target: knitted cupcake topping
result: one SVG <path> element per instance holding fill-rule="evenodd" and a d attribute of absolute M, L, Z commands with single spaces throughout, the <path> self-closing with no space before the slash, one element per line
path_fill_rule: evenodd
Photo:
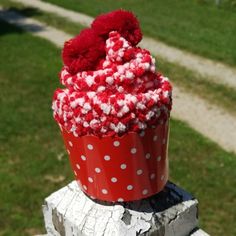
<path fill-rule="evenodd" d="M 53 97 L 53 105 L 54 117 L 61 127 L 68 132 L 72 132 L 74 136 L 95 135 L 99 137 L 121 135 L 130 131 L 139 132 L 154 125 L 155 126 L 167 120 L 171 109 L 171 95 L 172 89 L 168 79 L 156 71 L 155 60 L 151 55 L 149 51 L 136 46 L 142 37 L 137 18 L 131 13 L 123 10 L 119 10 L 97 17 L 94 21 L 89 29 L 83 30 L 79 35 L 65 43 L 62 54 L 64 65 L 60 73 L 60 81 L 66 88 L 56 90 Z"/>

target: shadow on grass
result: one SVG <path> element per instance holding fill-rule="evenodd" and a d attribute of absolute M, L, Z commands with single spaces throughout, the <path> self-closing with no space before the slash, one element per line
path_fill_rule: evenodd
<path fill-rule="evenodd" d="M 35 8 L 27 7 L 22 9 L 18 9 L 14 7 L 10 7 L 10 8 L 2 10 L 0 10 L 0 36 L 6 34 L 13 33 L 17 33 L 19 34 L 24 33 L 24 30 L 31 32 L 36 32 L 43 31 L 45 27 L 30 23 L 26 22 L 24 18 L 30 17 L 35 15 L 39 15 L 41 14 L 39 10 Z M 9 23 L 13 24 L 18 26 L 9 27 Z M 22 29 L 18 28 L 20 27 L 24 28 Z"/>

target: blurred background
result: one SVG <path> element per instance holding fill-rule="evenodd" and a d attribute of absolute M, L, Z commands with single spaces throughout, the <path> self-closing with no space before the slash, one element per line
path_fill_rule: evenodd
<path fill-rule="evenodd" d="M 33 235 L 45 232 L 41 206 L 45 197 L 73 180 L 72 173 L 58 128 L 52 117 L 51 103 L 54 90 L 60 86 L 58 76 L 62 65 L 60 48 L 48 40 L 38 37 L 3 19 L 3 13 L 15 12 L 27 18 L 31 18 L 71 35 L 77 35 L 85 26 L 69 19 L 64 16 L 34 7 L 27 3 L 34 2 L 29 0 L 0 0 L 0 142 L 0 235 Z M 140 0 L 88 0 L 43 0 L 58 6 L 94 17 L 99 14 L 120 8 L 133 11 L 140 21 L 144 35 L 189 54 L 211 60 L 213 64 L 217 62 L 224 65 L 232 72 L 236 70 L 236 0 Z M 171 124 L 169 148 L 170 172 L 170 180 L 194 195 L 199 201 L 200 226 L 211 235 L 236 235 L 235 221 L 236 217 L 236 154 L 208 138 L 207 133 L 201 133 L 191 127 L 191 123 L 184 122 L 180 119 L 171 118 Z M 173 63 L 160 55 L 156 54 L 158 70 L 165 74 L 174 84 L 183 90 L 202 99 L 207 103 L 217 107 L 223 115 L 229 115 L 236 119 L 236 87 L 224 83 L 225 69 L 219 75 L 219 83 L 208 76 L 194 69 L 184 67 L 181 63 Z M 220 125 L 225 126 L 223 121 Z"/>

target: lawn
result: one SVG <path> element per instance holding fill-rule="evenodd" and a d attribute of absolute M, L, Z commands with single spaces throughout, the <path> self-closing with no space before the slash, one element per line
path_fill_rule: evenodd
<path fill-rule="evenodd" d="M 176 64 L 170 63 L 165 60 L 157 55 L 154 55 L 157 57 L 158 69 L 169 76 L 171 80 L 175 82 L 178 85 L 187 89 L 187 90 L 192 92 L 214 104 L 221 107 L 228 112 L 236 116 L 236 94 L 235 89 L 229 88 L 229 87 L 213 83 L 209 79 L 199 75 L 196 73 L 182 67 Z M 28 8 L 21 4 L 12 2 L 8 0 L 2 0 L 1 5 L 8 9 L 8 8 L 20 13 L 28 17 L 32 17 L 49 25 L 71 34 L 71 35 L 75 35 L 79 33 L 83 26 L 76 24 L 54 14 L 50 14 L 33 8 Z"/>
<path fill-rule="evenodd" d="M 236 65 L 236 8 L 233 8 L 226 4 L 226 7 L 217 7 L 209 1 L 199 0 L 151 0 L 147 1 L 139 0 L 118 0 L 120 1 L 106 0 L 101 1 L 99 0 L 79 1 L 75 0 L 42 0 L 76 11 L 83 12 L 92 16 L 95 16 L 99 14 L 119 8 L 123 8 L 129 10 L 133 10 L 140 20 L 143 30 L 145 34 L 164 41 L 169 44 L 212 59 L 222 61 L 234 66 Z"/>
<path fill-rule="evenodd" d="M 1 131 L 0 136 L 1 145 L 0 152 L 0 210 L 1 214 L 0 223 L 0 235 L 32 235 L 44 231 L 41 207 L 44 198 L 73 179 L 65 151 L 59 134 L 59 130 L 53 120 L 51 108 L 51 99 L 54 89 L 59 86 L 57 74 L 61 66 L 59 50 L 45 40 L 36 38 L 6 23 L 1 22 L 1 33 L 0 42 L 1 46 L 0 59 L 0 79 L 1 93 L 0 104 L 1 108 L 0 115 L 1 122 L 0 127 Z M 213 143 L 203 137 L 178 120 L 171 120 L 170 147 L 169 153 L 171 173 L 171 180 L 178 184 L 195 195 L 200 200 L 200 212 L 201 226 L 212 235 L 236 235 L 236 230 L 234 226 L 236 214 L 234 210 L 236 198 L 236 189 L 231 187 L 236 185 L 236 155 L 225 152 Z M 227 218 L 227 224 L 224 223 Z"/>

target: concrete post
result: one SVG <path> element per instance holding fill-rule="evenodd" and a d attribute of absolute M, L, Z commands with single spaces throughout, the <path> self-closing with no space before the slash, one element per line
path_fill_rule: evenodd
<path fill-rule="evenodd" d="M 149 198 L 138 201 L 118 203 L 111 203 L 94 200 L 89 197 L 82 192 L 74 180 L 70 184 L 55 192 L 45 199 L 45 203 L 43 206 L 43 210 L 47 235 L 62 236 L 93 236 L 131 236 L 142 235 L 165 236 L 185 236 L 189 235 L 196 236 L 208 236 L 205 232 L 197 228 L 198 224 L 198 208 L 197 210 L 198 201 L 188 193 L 172 183 L 168 182 L 164 190 L 158 194 Z"/>

